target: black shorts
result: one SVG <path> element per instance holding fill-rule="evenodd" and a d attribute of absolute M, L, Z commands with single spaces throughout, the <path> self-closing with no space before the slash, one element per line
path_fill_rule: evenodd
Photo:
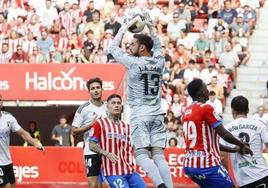
<path fill-rule="evenodd" d="M 97 154 L 92 154 L 94 155 L 84 155 L 85 167 L 86 165 L 86 171 L 87 177 L 95 176 L 99 176 L 102 162 L 101 156 Z"/>
<path fill-rule="evenodd" d="M 259 180 L 249 184 L 245 185 L 241 187 L 238 188 L 268 188 L 268 176 L 265 177 Z"/>
<path fill-rule="evenodd" d="M 0 164 L 0 186 L 3 186 L 9 183 L 12 184 L 16 183 L 15 182 L 15 177 L 13 169 L 13 165 L 12 163 L 8 165 L 3 165 L 2 167 Z"/>

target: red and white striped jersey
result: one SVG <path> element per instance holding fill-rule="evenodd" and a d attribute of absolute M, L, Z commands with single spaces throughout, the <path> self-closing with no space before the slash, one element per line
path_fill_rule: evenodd
<path fill-rule="evenodd" d="M 90 140 L 97 142 L 102 149 L 112 153 L 119 157 L 119 161 L 115 164 L 110 161 L 106 156 L 102 156 L 102 165 L 104 176 L 119 175 L 124 175 L 131 174 L 135 169 L 135 165 L 134 158 L 132 152 L 132 148 L 130 142 L 130 126 L 121 120 L 117 123 L 112 122 L 109 118 L 102 118 L 93 125 L 91 129 Z"/>
<path fill-rule="evenodd" d="M 186 146 L 184 162 L 184 167 L 197 168 L 207 168 L 219 165 L 220 161 L 219 138 L 214 129 L 217 127 L 222 125 L 222 121 L 220 117 L 216 114 L 212 106 L 208 104 L 203 104 L 198 102 L 194 102 L 194 103 L 186 108 L 182 116 L 184 137 Z"/>
<path fill-rule="evenodd" d="M 4 64 L 9 63 L 10 59 L 11 59 L 12 53 L 11 52 L 1 53 L 0 51 L 0 64 Z"/>
<path fill-rule="evenodd" d="M 37 46 L 37 42 L 34 40 L 28 41 L 30 40 L 25 39 L 27 40 L 23 40 L 22 43 L 23 51 L 29 54 L 32 54 L 33 52 L 33 48 Z"/>
<path fill-rule="evenodd" d="M 60 23 L 66 30 L 69 36 L 72 32 L 71 30 L 72 28 L 72 17 L 71 12 L 62 11 L 59 13 L 59 17 Z"/>
<path fill-rule="evenodd" d="M 62 51 L 67 50 L 69 42 L 69 39 L 66 37 L 64 37 L 56 36 L 54 40 L 54 46 L 58 49 L 56 50 Z"/>
<path fill-rule="evenodd" d="M 17 49 L 17 45 L 21 44 L 21 43 L 20 39 L 16 38 L 17 39 L 10 39 L 12 38 L 8 39 L 9 49 L 10 52 L 12 53 L 16 52 Z"/>

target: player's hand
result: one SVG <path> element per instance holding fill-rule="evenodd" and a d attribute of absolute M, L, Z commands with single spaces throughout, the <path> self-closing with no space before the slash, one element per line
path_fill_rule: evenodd
<path fill-rule="evenodd" d="M 146 24 L 149 29 L 153 28 L 154 26 L 153 21 L 150 16 L 148 12 L 144 9 L 142 9 L 142 13 L 144 17 L 145 21 Z"/>
<path fill-rule="evenodd" d="M 241 155 L 250 154 L 252 157 L 253 153 L 248 144 L 244 143 L 243 147 L 240 147 L 240 151 L 239 152 Z"/>
<path fill-rule="evenodd" d="M 112 163 L 117 163 L 117 162 L 119 159 L 119 157 L 115 155 L 114 154 L 109 152 L 106 156 Z"/>

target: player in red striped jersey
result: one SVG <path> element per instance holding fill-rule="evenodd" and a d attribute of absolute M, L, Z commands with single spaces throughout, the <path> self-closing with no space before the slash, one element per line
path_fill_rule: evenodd
<path fill-rule="evenodd" d="M 252 153 L 249 147 L 244 143 L 238 140 L 223 127 L 221 118 L 216 114 L 212 106 L 204 103 L 208 100 L 208 92 L 207 87 L 201 79 L 196 79 L 188 84 L 187 89 L 189 94 L 193 100 L 193 104 L 187 107 L 183 113 L 182 117 L 183 123 L 183 129 L 186 147 L 184 162 L 184 172 L 195 182 L 201 187 L 212 188 L 218 187 L 227 188 L 235 187 L 233 182 L 226 169 L 220 165 L 220 150 L 230 152 Z M 228 142 L 239 147 L 232 148 L 219 145 L 219 136 Z"/>
<path fill-rule="evenodd" d="M 120 120 L 122 109 L 122 100 L 120 96 L 116 94 L 110 95 L 107 100 L 108 118 L 101 118 L 92 126 L 91 130 L 90 141 L 89 146 L 91 150 L 97 153 L 102 155 L 102 163 L 103 173 L 109 183 L 111 188 L 115 188 L 122 187 L 126 188 L 131 187 L 135 187 L 142 188 L 146 187 L 145 183 L 138 173 L 135 172 L 135 164 L 132 149 L 130 142 L 130 126 L 124 122 Z"/>

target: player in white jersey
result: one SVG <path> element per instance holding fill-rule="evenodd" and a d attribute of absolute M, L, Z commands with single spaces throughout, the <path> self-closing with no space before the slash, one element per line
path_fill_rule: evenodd
<path fill-rule="evenodd" d="M 3 103 L 1 93 L 0 95 L 0 187 L 7 188 L 14 188 L 15 186 L 15 179 L 11 157 L 9 149 L 10 141 L 10 133 L 13 132 L 17 133 L 20 136 L 27 142 L 34 146 L 38 149 L 40 150 L 44 150 L 44 148 L 31 137 L 29 133 L 22 128 L 21 127 L 18 123 L 14 116 L 13 117 L 10 113 L 3 111 L 1 111 L 2 105 Z"/>
<path fill-rule="evenodd" d="M 166 131 L 164 123 L 164 113 L 161 108 L 160 86 L 165 60 L 162 51 L 161 43 L 156 33 L 156 31 L 148 14 L 144 14 L 147 26 L 150 32 L 151 37 L 144 34 L 135 34 L 129 48 L 130 54 L 127 53 L 119 47 L 124 35 L 130 26 L 136 21 L 135 18 L 124 23 L 115 37 L 110 48 L 110 51 L 115 60 L 125 66 L 127 70 L 128 84 L 128 102 L 130 106 L 130 111 L 131 115 L 130 119 L 131 131 L 131 136 L 132 142 L 135 147 L 136 163 L 143 168 L 152 180 L 155 186 L 160 187 L 173 187 L 171 175 L 166 161 L 164 157 L 163 149 L 166 145 Z M 151 154 L 153 161 L 149 158 L 151 151 Z"/>
<path fill-rule="evenodd" d="M 228 131 L 236 137 L 240 139 L 244 142 L 248 144 L 253 152 L 253 155 L 242 155 L 239 153 L 231 153 L 231 160 L 232 166 L 234 170 L 234 174 L 240 188 L 268 188 L 268 167 L 262 153 L 264 143 L 268 148 L 268 133 L 266 129 L 266 124 L 261 120 L 257 120 L 246 117 L 249 111 L 248 104 L 248 100 L 242 96 L 238 96 L 233 98 L 231 104 L 232 112 L 234 120 L 225 127 Z M 221 140 L 222 144 L 229 146 L 228 144 Z"/>
<path fill-rule="evenodd" d="M 101 166 L 101 159 L 100 155 L 93 152 L 89 149 L 89 141 L 88 139 L 91 127 L 95 122 L 99 118 L 103 118 L 107 116 L 106 107 L 101 98 L 103 89 L 102 88 L 102 80 L 99 78 L 92 78 L 87 82 L 87 86 L 91 99 L 87 102 L 80 106 L 77 110 L 74 117 L 72 125 L 72 132 L 74 136 L 81 133 L 84 133 L 84 158 L 88 180 L 88 184 L 90 188 L 98 188 L 98 179 L 99 175 L 101 176 L 100 172 Z"/>

